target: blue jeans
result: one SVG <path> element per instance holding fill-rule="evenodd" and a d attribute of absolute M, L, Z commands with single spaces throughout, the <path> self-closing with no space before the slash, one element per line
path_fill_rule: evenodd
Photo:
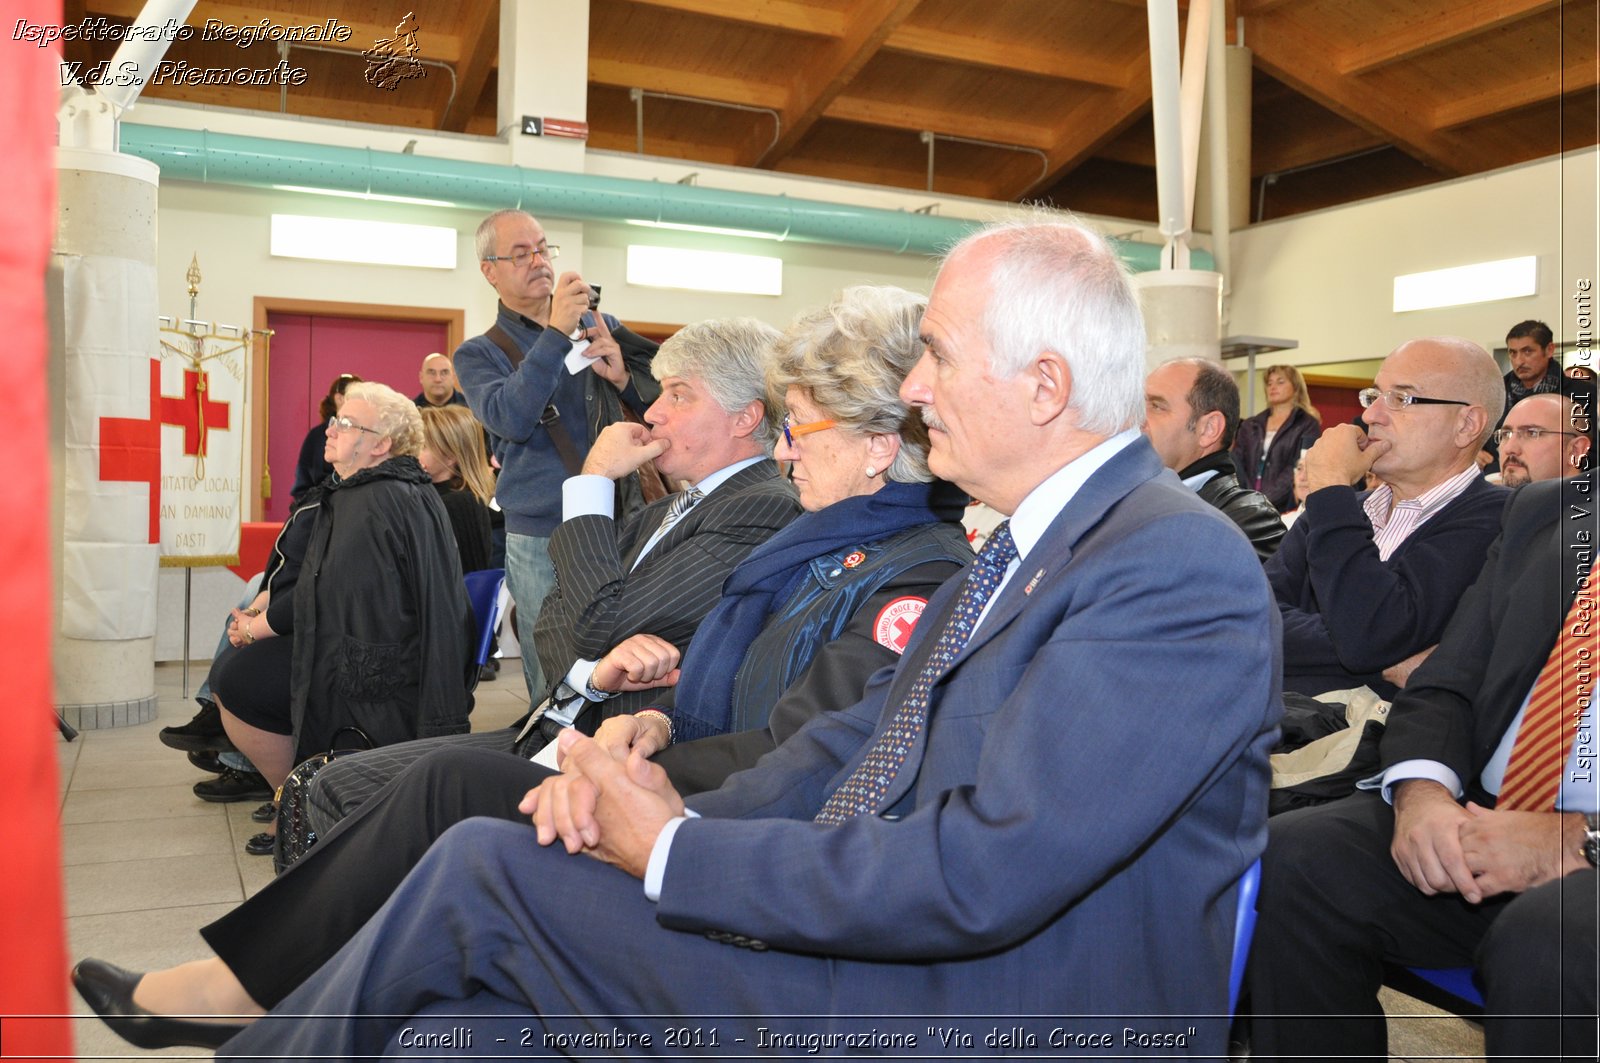
<path fill-rule="evenodd" d="M 533 636 L 534 624 L 545 597 L 555 588 L 555 575 L 548 554 L 549 538 L 509 533 L 506 537 L 506 561 L 507 583 L 512 598 L 517 605 L 517 625 L 524 677 L 529 690 L 530 702 L 536 704 L 546 694 L 546 680 L 542 672 Z"/>

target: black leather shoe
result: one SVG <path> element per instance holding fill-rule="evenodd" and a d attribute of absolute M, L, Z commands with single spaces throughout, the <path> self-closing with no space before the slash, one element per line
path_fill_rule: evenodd
<path fill-rule="evenodd" d="M 262 776 L 254 772 L 244 772 L 231 768 L 225 768 L 215 779 L 196 783 L 193 788 L 195 795 L 203 800 L 214 803 L 222 803 L 270 800 L 273 795 L 273 790 Z"/>
<path fill-rule="evenodd" d="M 228 767 L 221 761 L 217 752 L 213 750 L 203 750 L 187 752 L 187 758 L 191 765 L 200 770 L 219 775 Z"/>
<path fill-rule="evenodd" d="M 260 832 L 248 839 L 244 846 L 245 852 L 250 855 L 261 856 L 272 856 L 275 846 L 275 835 L 264 832 Z"/>
<path fill-rule="evenodd" d="M 242 1025 L 201 1022 L 154 1014 L 133 1002 L 133 992 L 143 975 L 94 959 L 86 959 L 78 964 L 71 973 L 71 980 L 83 999 L 114 1032 L 132 1044 L 143 1049 L 157 1049 L 175 1046 L 186 1046 L 217 1049 L 242 1029 Z"/>
<path fill-rule="evenodd" d="M 277 818 L 277 805 L 271 801 L 267 801 L 251 813 L 251 820 L 258 823 L 269 823 Z"/>
<path fill-rule="evenodd" d="M 220 711 L 214 703 L 208 700 L 200 700 L 201 709 L 187 724 L 163 728 L 158 735 L 159 740 L 168 747 L 187 752 L 213 750 L 236 751 L 236 747 L 228 737 L 221 722 Z"/>

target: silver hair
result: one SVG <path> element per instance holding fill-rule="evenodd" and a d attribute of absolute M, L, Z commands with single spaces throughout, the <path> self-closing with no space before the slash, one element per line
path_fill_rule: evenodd
<path fill-rule="evenodd" d="M 981 323 L 992 352 L 992 371 L 1003 378 L 1012 377 L 1038 353 L 1052 350 L 1065 360 L 1073 376 L 1069 408 L 1075 412 L 1080 430 L 1108 436 L 1143 422 L 1146 334 L 1142 313 L 1126 268 L 1110 241 L 1067 214 L 1039 209 L 1026 216 L 990 224 L 959 241 L 945 261 L 980 244 L 992 244 L 993 261 L 988 278 L 990 293 Z"/>
<path fill-rule="evenodd" d="M 921 355 L 920 325 L 926 298 L 899 288 L 886 286 L 857 286 L 846 289 L 827 306 L 801 315 L 786 331 L 768 379 L 772 408 L 781 408 L 786 390 L 793 386 L 806 394 L 838 427 L 860 434 L 897 434 L 902 446 L 885 474 L 901 483 L 927 482 L 933 478 L 927 467 L 927 431 L 919 414 L 899 397 L 899 388 Z"/>
<path fill-rule="evenodd" d="M 531 221 L 537 221 L 528 212 L 514 208 L 506 208 L 492 212 L 480 222 L 475 234 L 475 256 L 480 262 L 496 253 L 497 222 L 503 218 L 514 216 L 524 217 Z"/>
<path fill-rule="evenodd" d="M 684 327 L 663 343 L 652 361 L 652 372 L 659 381 L 668 377 L 692 377 L 704 386 L 724 412 L 735 415 L 753 401 L 762 403 L 764 413 L 752 437 L 770 455 L 779 433 L 775 408 L 766 401 L 766 376 L 782 334 L 772 326 L 752 318 L 733 318 L 704 321 Z"/>
<path fill-rule="evenodd" d="M 1433 336 L 1411 341 L 1401 347 L 1417 342 L 1442 348 L 1450 352 L 1457 364 L 1450 374 L 1462 389 L 1461 398 L 1481 407 L 1485 410 L 1486 424 L 1476 442 L 1480 449 L 1498 425 L 1506 411 L 1506 391 L 1500 369 L 1486 349 L 1474 341 L 1457 336 Z"/>
<path fill-rule="evenodd" d="M 423 446 L 424 432 L 420 413 L 414 401 L 384 384 L 368 381 L 349 384 L 345 392 L 346 402 L 357 399 L 367 402 L 375 411 L 378 423 L 369 426 L 391 441 L 391 455 L 416 457 Z"/>

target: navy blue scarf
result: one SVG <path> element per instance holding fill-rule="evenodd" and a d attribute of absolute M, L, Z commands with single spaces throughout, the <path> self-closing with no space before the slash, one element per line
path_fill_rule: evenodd
<path fill-rule="evenodd" d="M 761 632 L 769 615 L 787 599 L 813 559 L 845 548 L 870 544 L 916 526 L 960 518 L 967 496 L 945 481 L 906 484 L 890 481 L 872 495 L 849 497 L 815 512 L 802 514 L 751 552 L 726 579 L 721 599 L 698 628 L 677 685 L 673 714 L 675 741 L 725 733 L 732 722 L 734 680 L 752 642 Z"/>

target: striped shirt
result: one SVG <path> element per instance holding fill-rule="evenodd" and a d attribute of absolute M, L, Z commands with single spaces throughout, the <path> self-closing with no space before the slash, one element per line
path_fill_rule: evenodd
<path fill-rule="evenodd" d="M 1386 562 L 1413 532 L 1468 488 L 1482 474 L 1474 463 L 1455 476 L 1436 485 L 1413 500 L 1394 502 L 1392 487 L 1383 483 L 1369 495 L 1364 503 L 1364 510 L 1372 526 L 1380 560 Z"/>

